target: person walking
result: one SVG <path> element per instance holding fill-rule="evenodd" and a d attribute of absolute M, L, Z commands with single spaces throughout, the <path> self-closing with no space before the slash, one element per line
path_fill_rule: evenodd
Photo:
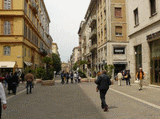
<path fill-rule="evenodd" d="M 24 82 L 24 73 L 23 71 L 21 75 L 22 83 Z"/>
<path fill-rule="evenodd" d="M 64 84 L 64 70 L 61 74 L 61 83 Z"/>
<path fill-rule="evenodd" d="M 139 81 L 139 91 L 141 91 L 143 86 L 143 80 L 145 76 L 145 74 L 140 66 L 139 70 L 136 75 L 136 79 L 137 77 Z"/>
<path fill-rule="evenodd" d="M 25 76 L 25 78 L 27 82 L 27 87 L 26 85 L 27 91 L 27 95 L 28 93 L 28 87 L 30 87 L 30 95 L 32 92 L 32 83 L 34 80 L 34 76 L 31 72 L 31 70 L 29 70 L 29 74 L 28 72 Z"/>
<path fill-rule="evenodd" d="M 66 76 L 66 81 L 67 79 L 66 83 L 68 84 L 69 78 L 69 73 L 67 71 Z"/>
<path fill-rule="evenodd" d="M 2 106 L 4 110 L 7 108 L 7 104 L 5 92 L 3 86 L 1 82 L 2 82 L 2 78 L 0 81 L 0 119 L 1 119 L 2 113 Z"/>
<path fill-rule="evenodd" d="M 111 84 L 110 78 L 106 75 L 108 73 L 105 71 L 104 70 L 102 74 L 98 76 L 97 80 L 94 82 L 98 85 L 100 92 L 101 104 L 102 110 L 103 108 L 105 112 L 106 111 L 108 110 L 108 105 L 107 105 L 105 100 L 105 96 L 109 88 L 109 84 L 110 86 Z"/>
<path fill-rule="evenodd" d="M 12 86 L 13 94 L 16 95 L 17 85 L 18 87 L 19 81 L 19 77 L 17 76 L 17 72 L 15 72 L 12 78 Z"/>
<path fill-rule="evenodd" d="M 77 73 L 75 71 L 74 76 L 75 83 L 77 83 L 77 78 L 78 80 L 77 75 Z"/>
<path fill-rule="evenodd" d="M 73 73 L 72 71 L 70 75 L 71 81 L 72 85 L 73 83 Z"/>
<path fill-rule="evenodd" d="M 8 71 L 5 76 L 5 88 L 6 88 L 9 76 Z"/>
<path fill-rule="evenodd" d="M 126 77 L 125 75 L 126 81 L 126 85 L 130 85 L 131 87 L 130 83 L 130 79 L 131 77 L 129 71 L 126 71 Z"/>
<path fill-rule="evenodd" d="M 13 90 L 12 83 L 13 83 L 12 79 L 13 75 L 12 71 L 9 76 L 8 80 L 7 84 L 8 82 L 8 94 L 10 94 L 10 91 Z"/>
<path fill-rule="evenodd" d="M 121 71 L 119 71 L 119 73 L 117 75 L 118 81 L 118 85 L 121 86 L 121 82 L 123 77 Z"/>

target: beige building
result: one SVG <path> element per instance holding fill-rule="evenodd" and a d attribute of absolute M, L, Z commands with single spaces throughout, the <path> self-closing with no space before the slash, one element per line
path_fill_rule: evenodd
<path fill-rule="evenodd" d="M 73 64 L 77 62 L 78 61 L 79 53 L 79 47 L 75 47 L 74 49 L 73 47 L 73 53 L 72 62 Z"/>
<path fill-rule="evenodd" d="M 122 70 L 126 68 L 127 70 L 129 63 L 128 65 L 128 60 L 129 60 L 127 56 L 128 54 L 128 48 L 127 46 L 128 44 L 126 32 L 127 23 L 126 22 L 126 9 L 125 0 L 97 0 L 97 48 L 98 46 L 97 51 L 98 57 L 97 61 L 98 65 L 97 66 L 97 70 L 103 70 L 103 66 L 106 64 L 111 64 L 115 66 L 115 70 L 114 72 L 115 74 Z"/>
<path fill-rule="evenodd" d="M 58 55 L 59 55 L 58 48 L 58 47 L 57 43 L 52 43 L 52 53 L 54 53 Z"/>
<path fill-rule="evenodd" d="M 148 84 L 154 84 L 159 85 L 160 83 L 160 77 L 159 73 L 160 69 L 160 21 L 159 23 L 160 17 L 160 13 L 159 15 L 160 9 L 160 4 L 159 0 L 127 0 L 126 2 L 127 6 L 128 26 L 128 32 L 130 52 L 130 64 L 131 74 L 134 81 L 136 78 L 135 76 L 138 69 L 141 65 L 146 75 L 145 78 L 145 82 Z"/>
<path fill-rule="evenodd" d="M 62 66 L 62 71 L 64 71 L 66 73 L 70 71 L 70 68 L 68 63 L 63 62 L 60 64 L 62 64 L 61 68 Z"/>

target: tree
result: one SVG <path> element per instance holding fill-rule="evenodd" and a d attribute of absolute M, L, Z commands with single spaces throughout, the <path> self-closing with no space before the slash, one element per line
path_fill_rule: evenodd
<path fill-rule="evenodd" d="M 75 64 L 74 62 L 73 69 L 75 72 L 79 66 L 78 62 L 76 62 Z"/>
<path fill-rule="evenodd" d="M 53 70 L 57 72 L 61 71 L 61 60 L 59 56 L 57 54 L 53 53 L 52 54 L 52 62 Z"/>
<path fill-rule="evenodd" d="M 109 64 L 108 66 L 107 64 L 104 66 L 106 71 L 107 71 L 107 75 L 110 77 L 112 77 L 112 72 L 115 67 L 114 66 L 114 65 Z"/>

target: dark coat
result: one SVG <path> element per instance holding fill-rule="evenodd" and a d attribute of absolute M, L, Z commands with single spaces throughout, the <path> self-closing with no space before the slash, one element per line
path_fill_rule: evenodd
<path fill-rule="evenodd" d="M 19 83 L 19 79 L 17 75 L 16 77 L 15 74 L 12 78 L 12 82 L 15 83 L 19 84 L 17 83 Z"/>
<path fill-rule="evenodd" d="M 101 74 L 101 76 L 100 74 L 95 82 L 97 84 L 99 89 L 102 90 L 100 89 L 104 89 L 108 90 L 109 89 L 109 85 L 111 85 L 111 83 L 110 79 L 107 75 L 103 74 Z"/>
<path fill-rule="evenodd" d="M 8 90 L 12 90 L 13 89 L 12 86 L 13 81 L 12 80 L 12 76 L 9 76 L 8 80 L 7 84 L 8 82 Z"/>

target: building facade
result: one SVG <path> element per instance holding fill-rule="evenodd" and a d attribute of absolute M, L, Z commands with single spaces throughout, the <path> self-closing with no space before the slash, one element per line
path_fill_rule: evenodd
<path fill-rule="evenodd" d="M 57 43 L 52 43 L 52 53 L 54 53 L 58 55 L 59 55 Z"/>
<path fill-rule="evenodd" d="M 42 58 L 47 55 L 51 57 L 52 49 L 52 39 L 49 33 L 49 29 L 50 19 L 48 14 L 43 0 L 0 0 L 0 27 L 1 25 L 0 32 L 0 61 L 15 62 L 17 63 L 17 68 L 19 69 L 23 69 L 29 66 L 35 68 L 38 66 L 42 65 Z M 2 71 L 4 68 L 8 68 L 4 66 L 6 65 L 5 63 L 3 68 L 3 66 L 0 67 Z"/>
<path fill-rule="evenodd" d="M 142 68 L 145 73 L 145 83 L 148 84 L 154 84 L 159 85 L 160 83 L 160 76 L 159 72 L 160 66 L 160 22 L 160 16 L 159 12 L 160 12 L 159 6 L 160 4 L 159 0 L 140 0 L 142 1 L 136 0 L 130 0 L 126 1 L 127 6 L 128 26 L 128 32 L 130 52 L 130 67 L 132 76 L 134 82 L 136 79 L 136 73 L 141 65 Z"/>

